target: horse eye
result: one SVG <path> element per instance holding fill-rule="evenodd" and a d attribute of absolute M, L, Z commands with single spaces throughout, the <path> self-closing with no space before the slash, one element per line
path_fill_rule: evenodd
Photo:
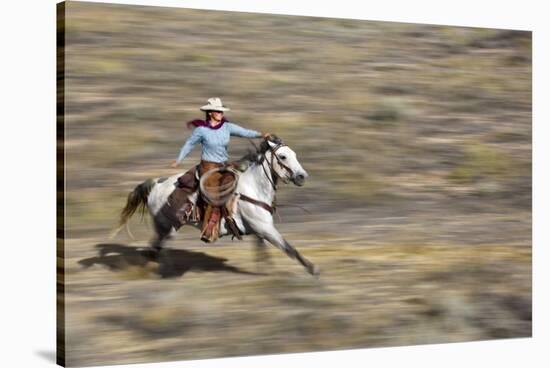
<path fill-rule="evenodd" d="M 285 155 L 281 155 L 280 157 L 279 155 L 280 159 L 285 160 L 286 160 L 286 156 Z"/>

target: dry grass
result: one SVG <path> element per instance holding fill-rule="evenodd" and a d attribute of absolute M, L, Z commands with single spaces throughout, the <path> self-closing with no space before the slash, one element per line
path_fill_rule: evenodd
<path fill-rule="evenodd" d="M 224 258 L 232 268 L 206 269 L 199 261 L 184 275 L 165 278 L 151 277 L 159 267 L 180 267 L 178 257 L 171 257 L 170 265 L 152 266 L 118 265 L 115 269 L 107 267 L 109 257 L 125 253 L 111 253 L 88 267 L 71 273 L 67 287 L 70 315 L 81 317 L 69 329 L 69 351 L 75 364 L 104 364 L 115 357 L 120 364 L 135 360 L 136 354 L 130 354 L 127 359 L 118 359 L 131 341 L 143 344 L 154 353 L 141 361 L 185 359 L 190 358 L 322 350 L 326 349 L 465 341 L 507 337 L 530 336 L 530 274 L 521 270 L 528 269 L 531 261 L 530 248 L 504 245 L 487 245 L 472 247 L 448 244 L 397 244 L 378 246 L 319 245 L 302 248 L 303 254 L 318 264 L 323 272 L 319 279 L 311 278 L 299 265 L 272 249 L 272 265 L 261 265 L 262 274 L 244 274 L 239 272 L 254 272 L 257 268 L 252 251 L 241 245 L 225 245 L 192 250 L 211 258 Z M 100 333 L 111 342 L 109 349 L 100 351 L 92 358 L 84 358 L 78 352 L 78 346 L 85 344 L 93 351 L 95 336 Z M 70 242 L 73 249 L 82 249 L 81 256 L 93 254 L 89 242 Z M 124 332 L 128 336 L 121 340 L 113 337 Z M 87 303 L 78 302 L 83 295 L 88 296 Z M 68 260 L 71 265 L 80 259 Z M 75 342 L 71 336 L 81 336 Z"/>

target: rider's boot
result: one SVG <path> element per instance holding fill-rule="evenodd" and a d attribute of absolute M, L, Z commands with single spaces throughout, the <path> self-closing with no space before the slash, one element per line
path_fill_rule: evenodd
<path fill-rule="evenodd" d="M 209 207 L 206 212 L 205 217 L 203 230 L 201 236 L 201 240 L 208 243 L 213 242 L 218 238 L 219 234 L 220 207 L 214 207 L 209 205 Z"/>

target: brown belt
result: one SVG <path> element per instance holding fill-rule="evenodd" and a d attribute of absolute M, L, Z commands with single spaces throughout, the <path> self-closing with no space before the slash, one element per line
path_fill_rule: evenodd
<path fill-rule="evenodd" d="M 242 199 L 243 200 L 259 206 L 263 208 L 272 214 L 272 216 L 275 211 L 275 208 L 271 206 L 264 202 L 256 200 L 243 194 L 239 194 L 241 200 Z"/>

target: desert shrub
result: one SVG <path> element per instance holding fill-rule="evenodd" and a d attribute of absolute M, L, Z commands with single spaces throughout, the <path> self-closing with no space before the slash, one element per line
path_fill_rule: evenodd
<path fill-rule="evenodd" d="M 456 183 L 472 183 L 479 180 L 497 180 L 506 178 L 513 167 L 512 158 L 507 154 L 492 146 L 479 142 L 473 142 L 467 144 L 464 149 L 464 158 L 451 172 L 449 176 L 450 180 Z"/>

